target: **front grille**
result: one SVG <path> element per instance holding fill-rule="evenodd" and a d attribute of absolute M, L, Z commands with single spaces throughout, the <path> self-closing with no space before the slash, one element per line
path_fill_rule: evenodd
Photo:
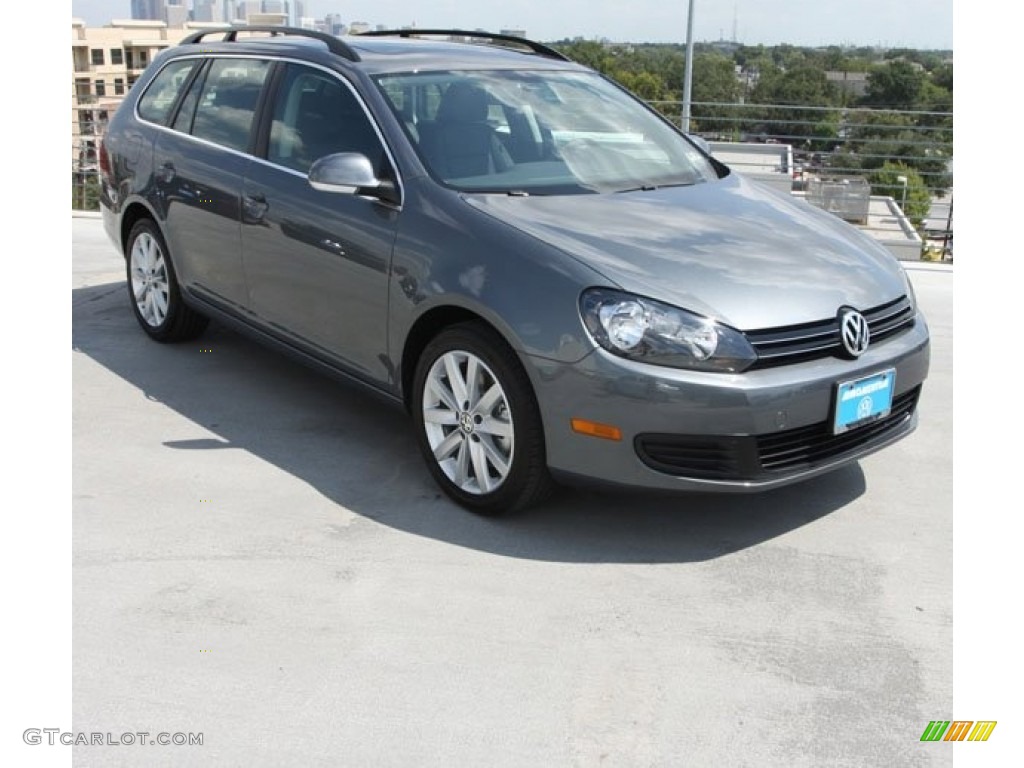
<path fill-rule="evenodd" d="M 757 353 L 758 359 L 750 369 L 772 367 L 840 355 L 842 351 L 838 317 L 825 320 L 780 328 L 764 329 L 744 332 Z M 868 322 L 872 346 L 913 326 L 914 312 L 908 297 L 903 296 L 896 300 L 862 312 Z"/>
<path fill-rule="evenodd" d="M 832 433 L 831 423 L 823 422 L 805 427 L 759 436 L 697 436 L 649 433 L 638 435 L 634 442 L 635 451 L 643 463 L 655 470 L 677 476 L 699 479 L 738 481 L 768 479 L 784 474 L 813 468 L 853 452 L 872 441 L 902 427 L 912 417 L 920 392 L 919 386 L 894 398 L 890 414 L 882 419 L 838 435 Z"/>

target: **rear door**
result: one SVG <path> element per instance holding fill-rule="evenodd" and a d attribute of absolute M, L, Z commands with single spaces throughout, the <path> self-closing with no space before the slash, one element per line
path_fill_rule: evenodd
<path fill-rule="evenodd" d="M 370 117 L 352 87 L 336 73 L 311 66 L 289 62 L 279 79 L 272 102 L 266 104 L 269 122 L 264 156 L 250 164 L 243 184 L 242 243 L 252 311 L 273 331 L 372 382 L 388 382 L 390 372 L 386 364 L 388 268 L 400 214 L 398 206 L 361 196 L 318 191 L 308 184 L 307 172 L 315 159 L 338 152 L 357 152 L 369 157 L 378 178 L 394 178 L 393 166 Z"/>
<path fill-rule="evenodd" d="M 247 289 L 242 265 L 240 233 L 242 182 L 251 157 L 256 112 L 271 65 L 269 61 L 239 57 L 225 57 L 211 60 L 193 81 L 170 126 L 171 130 L 161 131 L 154 147 L 155 189 L 164 210 L 168 243 L 182 286 L 214 303 L 236 311 L 247 304 Z"/>

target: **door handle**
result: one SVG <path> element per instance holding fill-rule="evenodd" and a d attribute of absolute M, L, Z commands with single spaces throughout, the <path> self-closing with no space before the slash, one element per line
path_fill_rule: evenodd
<path fill-rule="evenodd" d="M 173 181 L 176 174 L 175 166 L 170 162 L 166 162 L 156 170 L 155 175 L 157 181 L 164 184 L 168 184 Z"/>
<path fill-rule="evenodd" d="M 269 207 L 264 194 L 260 193 L 243 196 L 243 210 L 244 220 L 249 223 L 260 223 L 265 215 Z"/>

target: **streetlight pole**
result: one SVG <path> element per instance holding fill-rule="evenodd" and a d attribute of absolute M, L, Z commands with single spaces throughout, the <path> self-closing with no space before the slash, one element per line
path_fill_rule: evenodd
<path fill-rule="evenodd" d="M 897 180 L 902 186 L 901 211 L 906 215 L 906 202 L 908 183 L 908 177 L 901 175 L 897 176 Z"/>
<path fill-rule="evenodd" d="M 693 34 L 694 0 L 689 0 L 688 11 L 684 82 L 681 126 L 684 133 L 689 133 L 690 128 L 691 108 L 693 53 Z"/>

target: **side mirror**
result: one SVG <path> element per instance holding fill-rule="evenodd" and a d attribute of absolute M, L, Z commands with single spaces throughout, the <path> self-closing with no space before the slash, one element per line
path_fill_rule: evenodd
<path fill-rule="evenodd" d="M 398 203 L 395 187 L 391 181 L 378 179 L 375 175 L 370 160 L 360 153 L 345 152 L 328 155 L 317 160 L 313 163 L 308 173 L 309 184 L 318 191 L 353 195 L 365 195 L 375 197 L 389 202 Z"/>
<path fill-rule="evenodd" d="M 688 139 L 706 154 L 711 155 L 712 151 L 708 142 L 701 136 L 694 134 L 686 134 Z"/>

